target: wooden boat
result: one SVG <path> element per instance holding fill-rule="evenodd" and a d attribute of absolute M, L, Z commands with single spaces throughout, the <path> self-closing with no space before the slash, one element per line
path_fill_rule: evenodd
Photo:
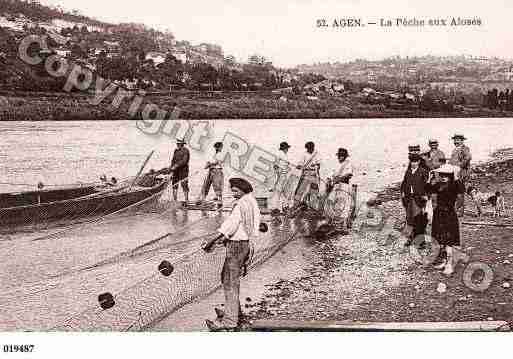
<path fill-rule="evenodd" d="M 170 180 L 157 177 L 150 185 L 140 185 L 121 184 L 117 186 L 96 186 L 92 185 L 14 193 L 0 193 L 0 227 L 11 227 L 40 224 L 57 221 L 75 220 L 80 218 L 110 214 L 163 192 Z"/>

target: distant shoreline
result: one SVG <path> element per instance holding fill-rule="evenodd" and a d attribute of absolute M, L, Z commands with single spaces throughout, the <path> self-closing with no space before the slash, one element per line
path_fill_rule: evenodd
<path fill-rule="evenodd" d="M 442 112 L 421 110 L 412 105 L 389 107 L 382 105 L 362 104 L 345 97 L 321 97 L 309 98 L 303 95 L 283 95 L 270 92 L 257 92 L 215 93 L 189 92 L 187 93 L 175 93 L 171 95 L 151 94 L 145 96 L 143 106 L 150 103 L 155 104 L 161 109 L 171 112 L 176 104 L 180 109 L 180 119 L 202 120 L 259 119 L 371 119 L 394 118 L 506 118 L 513 117 L 513 111 L 492 110 L 482 107 L 463 107 L 451 112 Z M 55 93 L 0 91 L 0 97 L 3 101 L 0 107 L 0 120 L 9 121 L 70 121 L 133 120 L 141 119 L 141 112 L 131 118 L 128 114 L 128 108 L 130 104 L 128 100 L 118 108 L 111 106 L 112 98 L 107 98 L 98 105 L 92 105 L 89 101 L 93 95 L 81 93 Z"/>

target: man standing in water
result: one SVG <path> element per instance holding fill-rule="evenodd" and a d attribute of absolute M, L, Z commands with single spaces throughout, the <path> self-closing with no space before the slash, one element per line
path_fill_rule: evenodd
<path fill-rule="evenodd" d="M 190 152 L 185 146 L 185 140 L 181 139 L 177 139 L 177 147 L 174 152 L 171 163 L 170 171 L 172 172 L 172 176 L 173 194 L 174 201 L 177 201 L 178 191 L 178 186 L 180 183 L 183 190 L 186 204 L 188 202 L 189 188 L 188 184 L 189 168 Z"/>
<path fill-rule="evenodd" d="M 470 150 L 464 143 L 466 139 L 463 134 L 455 134 L 452 138 L 454 142 L 455 148 L 452 153 L 450 159 L 448 163 L 459 168 L 457 178 L 461 183 L 464 189 L 466 189 L 466 185 L 470 177 L 470 163 L 472 158 Z M 464 194 L 458 198 L 457 208 L 458 216 L 460 217 L 464 215 Z"/>
<path fill-rule="evenodd" d="M 211 159 L 207 163 L 205 167 L 208 171 L 208 173 L 202 188 L 201 197 L 201 201 L 205 200 L 210 190 L 212 186 L 216 195 L 216 199 L 218 206 L 222 206 L 223 190 L 224 182 L 224 178 L 221 153 L 223 149 L 223 142 L 216 142 L 214 145 L 214 149 L 215 151 Z"/>
<path fill-rule="evenodd" d="M 320 174 L 321 160 L 317 151 L 315 151 L 315 144 L 310 141 L 305 144 L 306 153 L 303 156 L 299 164 L 296 168 L 302 171 L 295 195 L 294 201 L 295 203 L 294 207 L 297 208 L 303 205 L 311 206 L 316 209 L 316 200 L 318 197 L 320 182 Z"/>
<path fill-rule="evenodd" d="M 240 290 L 240 278 L 244 273 L 243 268 L 248 262 L 250 255 L 250 248 L 251 242 L 255 240 L 259 230 L 261 214 L 256 200 L 252 194 L 253 189 L 250 183 L 244 179 L 240 178 L 231 178 L 229 182 L 232 193 L 236 200 L 233 210 L 220 227 L 215 242 L 224 242 L 226 249 L 226 255 L 224 264 L 221 275 L 221 281 L 223 286 L 225 297 L 225 309 L 223 315 L 218 317 L 215 321 L 205 320 L 209 329 L 214 331 L 236 329 L 240 323 L 241 310 L 239 294 Z M 204 247 L 205 251 L 210 251 L 212 247 Z"/>
<path fill-rule="evenodd" d="M 350 181 L 353 175 L 353 167 L 349 159 L 348 160 L 349 154 L 345 148 L 339 148 L 336 155 L 339 163 L 338 168 L 334 173 L 332 177 L 328 179 L 327 199 L 325 207 L 325 213 L 328 218 L 330 218 L 331 223 L 337 232 L 345 233 L 348 230 L 350 211 L 352 205 L 352 201 Z"/>
<path fill-rule="evenodd" d="M 279 210 L 283 213 L 287 213 L 289 206 L 289 197 L 285 187 L 290 163 L 288 153 L 290 146 L 287 142 L 281 142 L 279 146 L 278 163 L 274 164 L 274 168 L 276 176 L 276 181 L 274 187 L 271 191 L 276 192 L 275 195 L 278 196 L 279 206 Z"/>

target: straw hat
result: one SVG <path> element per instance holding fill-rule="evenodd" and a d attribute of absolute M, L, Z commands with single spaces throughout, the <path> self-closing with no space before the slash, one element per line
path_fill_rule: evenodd
<path fill-rule="evenodd" d="M 456 139 L 466 140 L 467 139 L 464 135 L 460 133 L 456 133 L 452 138 L 453 140 Z"/>

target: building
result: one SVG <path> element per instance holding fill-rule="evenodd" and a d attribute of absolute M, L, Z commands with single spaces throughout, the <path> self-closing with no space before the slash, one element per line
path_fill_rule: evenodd
<path fill-rule="evenodd" d="M 164 62 L 165 62 L 166 56 L 167 55 L 161 52 L 148 52 L 146 55 L 145 60 L 152 60 L 156 66 L 157 65 L 158 65 Z"/>

